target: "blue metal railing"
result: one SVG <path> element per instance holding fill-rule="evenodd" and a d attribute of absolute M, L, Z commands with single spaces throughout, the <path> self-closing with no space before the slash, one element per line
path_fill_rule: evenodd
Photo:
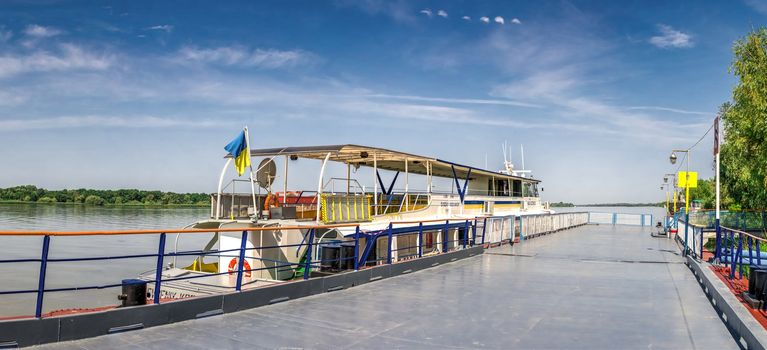
<path fill-rule="evenodd" d="M 146 282 L 154 284 L 152 303 L 159 304 L 162 298 L 161 290 L 164 283 L 216 276 L 236 274 L 235 291 L 242 291 L 243 279 L 254 272 L 272 270 L 283 272 L 291 270 L 295 272 L 303 268 L 303 279 L 310 279 L 312 270 L 322 270 L 322 263 L 336 263 L 340 266 L 349 266 L 343 263 L 353 259 L 352 270 L 383 263 L 391 264 L 401 260 L 423 257 L 427 253 L 441 254 L 474 246 L 514 241 L 515 237 L 524 237 L 527 232 L 537 232 L 540 228 L 535 225 L 536 220 L 542 220 L 543 216 L 528 216 L 479 217 L 434 221 L 423 221 L 391 223 L 385 229 L 363 232 L 358 224 L 349 224 L 308 227 L 274 227 L 235 229 L 117 231 L 105 232 L 0 232 L 0 236 L 43 235 L 43 240 L 40 258 L 9 259 L 0 260 L 0 264 L 31 263 L 40 263 L 37 289 L 2 290 L 0 295 L 25 294 L 36 294 L 35 317 L 42 318 L 46 293 L 79 291 L 120 287 L 120 283 L 54 288 L 46 287 L 46 274 L 50 263 L 121 260 L 130 259 L 155 258 L 154 279 Z M 59 258 L 49 257 L 52 236 L 102 235 L 158 234 L 159 238 L 156 253 L 124 255 Z M 208 233 L 212 232 L 241 233 L 239 247 L 230 249 L 193 250 L 166 252 L 166 233 Z M 202 265 L 202 257 L 236 257 L 236 268 L 229 271 L 163 278 L 165 257 L 198 256 Z M 317 229 L 331 230 L 342 227 L 354 227 L 354 255 L 324 261 L 318 255 L 321 249 L 337 242 L 319 242 L 316 238 Z M 247 248 L 248 235 L 254 231 L 299 230 L 305 239 L 297 244 L 288 244 Z M 547 219 L 552 223 L 549 228 L 554 231 L 586 223 L 586 213 L 562 213 L 549 215 Z M 305 247 L 305 258 L 298 262 L 270 259 L 250 253 L 295 247 L 298 252 Z M 378 241 L 385 238 L 387 247 L 385 256 L 368 259 Z M 417 236 L 416 244 L 407 243 L 402 246 L 392 246 L 392 242 L 399 236 Z M 245 263 L 248 259 L 274 265 L 246 269 Z M 487 224 L 493 220 L 503 220 L 511 226 L 500 225 L 500 235 L 493 225 Z M 424 239 L 428 234 L 432 237 L 428 241 Z M 495 237 L 493 242 L 486 237 Z"/>
<path fill-rule="evenodd" d="M 588 212 L 588 223 L 593 224 L 631 225 L 644 226 L 653 226 L 654 214 L 630 213 L 604 212 Z"/>
<path fill-rule="evenodd" d="M 714 255 L 715 261 L 726 265 L 730 268 L 729 278 L 734 278 L 737 270 L 740 279 L 743 275 L 744 265 L 751 267 L 763 267 L 763 257 L 767 266 L 767 255 L 762 256 L 763 244 L 767 245 L 767 240 L 744 231 L 731 228 L 724 226 L 720 226 L 720 230 L 716 233 L 716 242 Z"/>

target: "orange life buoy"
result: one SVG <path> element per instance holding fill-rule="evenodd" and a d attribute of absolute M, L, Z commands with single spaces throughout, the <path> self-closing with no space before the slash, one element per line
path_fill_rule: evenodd
<path fill-rule="evenodd" d="M 237 268 L 237 258 L 232 258 L 228 266 L 228 271 L 230 274 L 236 272 Z M 251 268 L 247 260 L 245 260 L 243 266 L 243 275 L 246 277 L 251 277 Z"/>
<path fill-rule="evenodd" d="M 268 208 L 277 207 L 281 206 L 278 196 L 272 193 L 269 193 L 266 198 L 265 200 L 264 207 L 268 209 Z"/>

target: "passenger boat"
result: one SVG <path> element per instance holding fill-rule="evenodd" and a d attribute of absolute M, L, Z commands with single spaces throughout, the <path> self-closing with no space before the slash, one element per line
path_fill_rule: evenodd
<path fill-rule="evenodd" d="M 249 150 L 254 164 L 259 164 L 246 181 L 236 177 L 224 183 L 234 157 L 229 155 L 220 175 L 217 192 L 211 195 L 210 219 L 194 223 L 188 228 L 201 229 L 236 228 L 263 228 L 259 231 L 214 233 L 208 243 L 198 252 L 179 253 L 162 272 L 161 297 L 174 299 L 230 291 L 235 287 L 234 276 L 239 268 L 244 269 L 241 288 L 253 288 L 284 282 L 310 274 L 329 274 L 351 269 L 416 258 L 459 248 L 476 235 L 467 224 L 483 217 L 516 216 L 552 213 L 547 204 L 539 199 L 539 180 L 532 178 L 527 170 L 516 170 L 506 159 L 503 171 L 491 171 L 435 158 L 374 147 L 347 144 L 343 145 L 257 149 Z M 189 266 L 176 266 L 177 257 L 198 254 Z M 238 259 L 244 236 L 247 253 L 241 264 Z M 155 281 L 155 270 L 141 275 L 144 280 Z M 300 180 L 288 179 L 297 170 L 302 175 Z M 316 168 L 316 178 L 304 176 Z M 176 246 L 185 237 L 176 235 Z M 297 189 L 311 183 L 310 188 Z M 313 264 L 305 264 L 308 258 Z M 281 191 L 273 190 L 280 185 Z"/>

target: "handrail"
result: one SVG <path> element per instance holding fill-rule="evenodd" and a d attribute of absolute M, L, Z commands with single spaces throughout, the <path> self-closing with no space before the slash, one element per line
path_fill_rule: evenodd
<path fill-rule="evenodd" d="M 752 238 L 753 239 L 764 242 L 767 242 L 767 239 L 763 238 L 764 237 L 759 237 L 747 232 L 731 228 L 725 226 L 721 226 L 719 227 L 723 230 L 727 230 L 731 232 L 745 235 Z M 694 224 L 690 224 L 691 227 Z M 704 226 L 698 226 L 701 227 L 706 227 Z"/>
<path fill-rule="evenodd" d="M 141 258 L 156 258 L 155 277 L 146 281 L 154 284 L 153 303 L 160 304 L 162 284 L 168 282 L 213 276 L 236 275 L 236 291 L 242 290 L 244 276 L 250 277 L 252 272 L 275 271 L 275 280 L 285 279 L 284 272 L 290 272 L 290 278 L 299 278 L 300 270 L 303 269 L 303 279 L 312 278 L 309 272 L 313 269 L 321 268 L 325 261 L 338 262 L 353 260 L 353 264 L 339 268 L 345 270 L 365 268 L 369 263 L 394 263 L 402 260 L 434 253 L 439 254 L 471 246 L 515 242 L 515 237 L 523 238 L 522 216 L 508 215 L 504 216 L 478 216 L 466 218 L 452 218 L 409 221 L 392 221 L 384 228 L 360 232 L 360 223 L 320 225 L 287 226 L 162 230 L 64 231 L 0 231 L 0 236 L 43 236 L 42 254 L 40 258 L 0 260 L 0 264 L 9 263 L 41 263 L 37 289 L 9 290 L 0 290 L 0 295 L 38 293 L 34 316 L 41 319 L 45 293 L 113 288 L 122 285 L 117 283 L 55 288 L 46 287 L 45 282 L 48 263 L 115 260 Z M 139 235 L 137 234 L 160 234 L 156 253 L 64 258 L 54 258 L 47 255 L 54 236 Z M 165 252 L 166 234 L 207 233 L 212 232 L 241 232 L 240 248 L 182 251 Z M 197 256 L 233 257 L 237 268 L 222 272 L 162 278 L 164 257 Z M 356 229 L 353 236 L 354 256 L 328 260 L 315 255 L 320 251 L 316 248 L 326 246 L 332 243 L 316 241 L 315 236 L 317 229 L 331 229 L 351 226 Z M 246 247 L 248 232 L 290 230 L 297 230 L 307 232 L 302 243 L 271 246 Z M 549 220 L 535 220 L 544 224 L 530 228 L 531 236 L 577 226 L 586 223 L 585 213 L 558 213 L 548 214 Z M 246 252 L 306 246 L 306 257 L 298 262 L 276 260 Z M 368 261 L 368 255 L 379 238 L 388 238 L 388 255 L 381 254 Z M 392 246 L 393 237 L 418 235 L 415 245 L 406 241 L 401 245 Z M 245 265 L 246 259 L 253 259 L 274 264 L 261 267 Z M 542 214 L 529 216 L 533 218 L 544 218 Z M 502 219 L 500 227 L 492 223 Z M 424 242 L 424 234 L 430 237 Z M 406 224 L 412 226 L 392 227 Z"/>

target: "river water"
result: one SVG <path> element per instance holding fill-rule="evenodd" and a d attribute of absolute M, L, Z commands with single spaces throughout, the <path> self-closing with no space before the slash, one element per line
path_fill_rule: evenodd
<path fill-rule="evenodd" d="M 64 231 L 151 229 L 179 229 L 191 223 L 208 218 L 210 208 L 153 208 L 131 207 L 95 207 L 76 205 L 37 204 L 0 204 L 0 230 Z M 73 262 L 49 262 L 46 277 L 46 289 L 121 283 L 121 279 L 132 278 L 146 271 L 155 270 L 156 258 L 141 258 L 120 260 Z M 49 258 L 66 258 L 142 254 L 153 254 L 157 253 L 158 235 L 132 235 L 120 236 L 51 237 Z M 46 293 L 43 312 L 72 308 L 114 305 L 118 303 L 117 296 L 120 291 L 120 287 L 94 290 Z M 39 262 L 0 264 L 0 291 L 19 290 L 36 290 L 38 285 Z M 41 253 L 42 236 L 24 237 L 0 236 L 0 260 L 32 258 L 39 258 Z M 0 317 L 34 314 L 36 293 L 15 295 L 0 295 Z M 572 212 L 579 211 L 653 214 L 658 222 L 663 215 L 663 208 L 649 207 L 578 207 L 574 208 L 554 208 L 558 212 Z M 185 234 L 178 242 L 178 250 L 190 250 L 201 249 L 210 238 L 211 234 Z M 172 252 L 176 235 L 168 235 L 166 252 Z M 177 267 L 189 264 L 194 257 L 178 260 Z"/>
<path fill-rule="evenodd" d="M 209 208 L 154 208 L 132 207 L 96 207 L 77 205 L 35 204 L 0 204 L 0 230 L 63 231 L 153 229 L 178 229 L 209 216 Z M 155 257 L 119 260 L 74 262 L 49 262 L 46 277 L 46 289 L 113 284 L 154 269 L 156 265 Z M 51 237 L 49 258 L 89 257 L 140 254 L 156 254 L 160 235 Z M 44 312 L 76 307 L 113 305 L 119 302 L 116 297 L 120 292 L 119 288 L 70 292 L 53 292 L 45 294 Z M 0 264 L 0 291 L 38 289 L 39 262 Z M 0 236 L 0 260 L 32 258 L 39 258 L 41 254 L 42 240 L 41 236 L 25 237 Z M 34 314 L 36 293 L 16 295 L 0 295 L 0 317 Z M 191 234 L 182 236 L 179 241 L 179 250 L 201 249 L 212 234 Z M 175 235 L 167 235 L 166 252 L 172 252 Z M 188 264 L 193 257 L 178 260 L 177 265 Z"/>

